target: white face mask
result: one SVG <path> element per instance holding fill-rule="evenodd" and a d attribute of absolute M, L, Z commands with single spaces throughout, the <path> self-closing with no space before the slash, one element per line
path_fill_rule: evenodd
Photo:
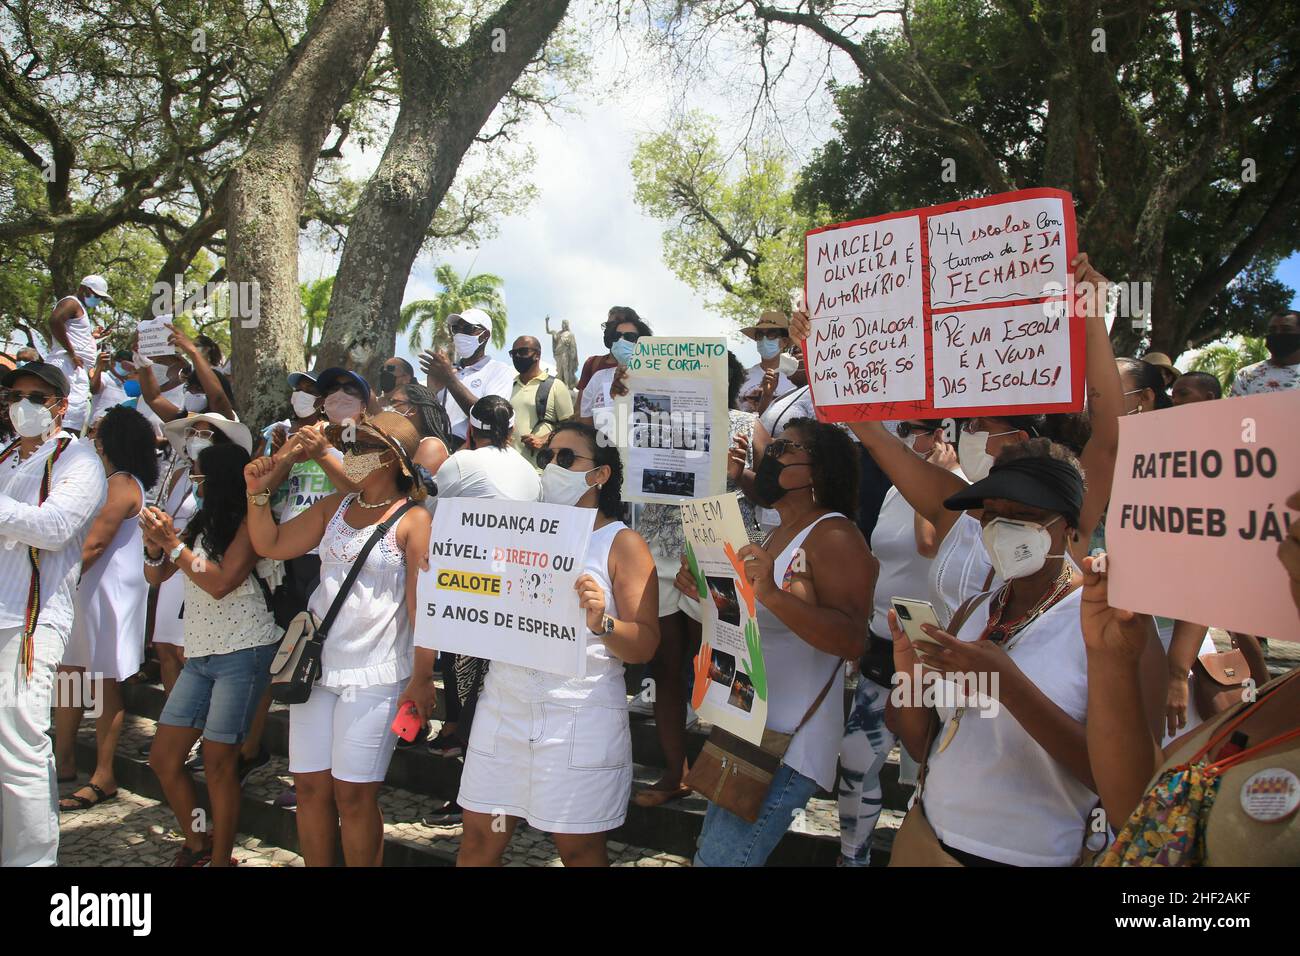
<path fill-rule="evenodd" d="M 53 415 L 49 408 L 24 399 L 9 406 L 9 418 L 16 432 L 21 436 L 27 438 L 34 438 L 45 434 L 51 430 L 53 425 Z"/>
<path fill-rule="evenodd" d="M 959 434 L 958 445 L 958 460 L 963 473 L 969 481 L 973 483 L 987 477 L 995 461 L 994 457 L 987 452 L 987 442 L 990 437 L 998 437 L 1009 434 L 1013 434 L 1015 430 L 992 434 L 985 431 L 969 432 L 963 429 Z"/>
<path fill-rule="evenodd" d="M 1050 554 L 1051 538 L 1046 528 L 1059 519 L 1059 514 L 1044 525 L 997 517 L 983 527 L 982 538 L 994 569 L 1004 581 L 1031 575 L 1042 569 L 1048 557 L 1063 557 L 1064 553 L 1056 555 Z"/>
<path fill-rule="evenodd" d="M 327 416 L 332 423 L 339 424 L 349 419 L 354 422 L 358 420 L 363 407 L 362 400 L 339 390 L 326 397 L 322 405 Z"/>
<path fill-rule="evenodd" d="M 573 506 L 593 487 L 587 483 L 588 472 L 577 472 L 566 469 L 553 462 L 545 467 L 541 476 L 542 502 Z"/>
<path fill-rule="evenodd" d="M 359 484 L 366 479 L 369 475 L 383 466 L 382 459 L 385 452 L 379 451 L 360 454 L 346 453 L 343 458 L 342 467 L 345 477 L 354 484 Z"/>
<path fill-rule="evenodd" d="M 184 406 L 186 411 L 192 413 L 200 413 L 207 410 L 208 404 L 206 395 L 202 392 L 198 393 L 186 392 L 184 399 Z"/>
<path fill-rule="evenodd" d="M 186 454 L 190 461 L 196 463 L 201 451 L 212 445 L 213 441 L 207 438 L 194 437 L 187 440 L 185 444 Z"/>
<path fill-rule="evenodd" d="M 294 391 L 291 395 L 291 405 L 296 418 L 306 418 L 311 416 L 315 413 L 318 401 L 317 397 L 306 392 Z"/>
<path fill-rule="evenodd" d="M 453 337 L 454 348 L 458 359 L 464 360 L 472 356 L 478 350 L 481 343 L 479 336 L 467 334 L 455 334 Z"/>

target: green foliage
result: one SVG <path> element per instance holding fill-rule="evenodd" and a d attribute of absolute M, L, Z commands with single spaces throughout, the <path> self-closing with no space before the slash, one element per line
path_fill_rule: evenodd
<path fill-rule="evenodd" d="M 1227 394 L 1237 372 L 1248 366 L 1266 360 L 1269 354 L 1263 337 L 1241 336 L 1232 341 L 1223 341 L 1212 343 L 1200 351 L 1191 362 L 1188 371 L 1207 372 L 1216 376 Z"/>
<path fill-rule="evenodd" d="M 443 289 L 434 299 L 413 301 L 401 309 L 398 333 L 408 333 L 408 344 L 413 353 L 424 349 L 425 334 L 429 332 L 429 348 L 446 351 L 452 344 L 452 336 L 447 323 L 448 316 L 472 308 L 482 309 L 491 317 L 491 342 L 500 349 L 505 343 L 507 325 L 506 306 L 500 290 L 504 283 L 502 277 L 486 273 L 460 276 L 452 266 L 445 264 L 437 267 L 434 276 Z"/>
<path fill-rule="evenodd" d="M 663 236 L 664 261 L 677 276 L 709 299 L 709 305 L 742 326 L 752 324 L 763 309 L 790 310 L 789 291 L 803 284 L 802 248 L 804 231 L 814 223 L 814 217 L 793 207 L 793 177 L 780 150 L 767 145 L 737 158 L 728 158 L 708 116 L 693 114 L 667 131 L 640 139 L 631 162 L 637 204 L 649 215 L 671 224 Z"/>
<path fill-rule="evenodd" d="M 321 279 L 300 284 L 300 293 L 305 327 L 304 346 L 304 368 L 312 367 L 320 333 L 324 326 L 335 277 L 330 276 Z"/>

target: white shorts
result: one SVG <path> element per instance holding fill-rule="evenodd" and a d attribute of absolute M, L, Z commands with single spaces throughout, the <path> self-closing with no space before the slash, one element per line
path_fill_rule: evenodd
<path fill-rule="evenodd" d="M 680 610 L 697 621 L 701 620 L 699 602 L 682 593 L 674 584 L 681 565 L 681 555 L 670 558 L 654 554 L 658 579 L 659 618 L 666 617 Z"/>
<path fill-rule="evenodd" d="M 490 684 L 477 704 L 457 801 L 466 810 L 487 814 L 502 814 L 521 817 L 538 830 L 553 833 L 599 833 L 620 827 L 626 817 L 633 775 L 631 742 L 627 708 L 577 703 L 574 707 L 552 702 L 532 703 L 492 692 Z"/>
<path fill-rule="evenodd" d="M 397 736 L 390 728 L 397 714 L 397 705 L 405 682 L 365 687 L 334 687 L 318 684 L 314 686 L 307 702 L 290 706 L 289 767 L 291 773 L 330 771 L 334 779 L 357 783 L 383 782 L 395 748 Z"/>

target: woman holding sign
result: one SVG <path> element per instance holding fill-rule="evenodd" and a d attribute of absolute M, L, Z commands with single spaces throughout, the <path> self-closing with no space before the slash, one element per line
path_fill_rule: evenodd
<path fill-rule="evenodd" d="M 551 834 L 565 866 L 607 866 L 606 832 L 624 823 L 632 784 L 632 755 L 623 664 L 650 661 L 659 642 L 656 564 L 643 538 L 620 521 L 622 470 L 618 447 L 599 441 L 594 427 L 567 420 L 558 425 L 536 459 L 542 467 L 542 501 L 597 510 L 583 573 L 575 583 L 577 600 L 586 611 L 587 671 L 583 678 L 570 678 L 496 661 L 490 666 L 470 738 L 457 802 L 464 808 L 464 829 L 458 866 L 498 866 L 519 819 Z"/>
<path fill-rule="evenodd" d="M 419 434 L 402 414 L 387 412 L 364 418 L 352 429 L 330 425 L 325 436 L 344 453 L 342 470 L 360 492 L 330 494 L 282 525 L 276 525 L 268 508 L 270 493 L 282 482 L 297 449 L 298 436 L 291 436 L 275 458 L 258 458 L 245 469 L 251 539 L 259 554 L 287 561 L 320 548 L 320 581 L 307 606 L 319 621 L 339 602 L 338 611 L 323 646 L 320 678 L 305 702 L 290 706 L 289 758 L 297 795 L 297 824 L 303 856 L 308 866 L 331 866 L 340 833 L 347 866 L 376 866 L 382 863 L 383 819 L 377 796 L 398 739 L 391 728 L 412 669 L 417 574 L 427 563 L 431 517 L 425 509 L 408 505 L 425 497 L 412 460 L 419 445 Z M 367 554 L 349 591 L 342 588 L 373 535 L 383 530 L 382 536 Z M 425 717 L 432 704 L 432 673 L 419 702 Z"/>
<path fill-rule="evenodd" d="M 756 470 L 755 488 L 762 504 L 777 511 L 781 521 L 762 546 L 749 544 L 737 552 L 753 592 L 762 644 L 762 673 L 751 663 L 753 684 L 766 683 L 768 706 L 767 730 L 792 735 L 754 824 L 711 802 L 693 861 L 698 866 L 763 866 L 792 821 L 818 789 L 833 789 L 844 722 L 843 660 L 860 658 L 866 646 L 872 596 L 878 567 L 853 519 L 857 504 L 857 458 L 848 435 L 835 426 L 800 417 L 787 424 L 782 437 L 771 442 Z M 698 597 L 699 588 L 684 561 L 676 586 L 686 595 Z"/>

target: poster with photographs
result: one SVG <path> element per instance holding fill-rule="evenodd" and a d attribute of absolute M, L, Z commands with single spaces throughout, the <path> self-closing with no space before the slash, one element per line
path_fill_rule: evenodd
<path fill-rule="evenodd" d="M 615 431 L 623 457 L 624 477 L 623 500 L 642 503 L 671 503 L 718 494 L 725 489 L 728 425 L 727 402 L 727 346 L 723 338 L 647 338 L 641 339 L 628 365 L 627 394 L 615 399 Z"/>
<path fill-rule="evenodd" d="M 761 638 L 757 624 L 755 596 L 743 572 L 743 562 L 737 553 L 749 542 L 736 495 L 727 494 L 681 504 L 687 561 L 701 598 L 702 642 L 694 663 L 695 679 L 692 704 L 702 718 L 752 743 L 761 744 L 767 716 L 768 687 Z"/>

